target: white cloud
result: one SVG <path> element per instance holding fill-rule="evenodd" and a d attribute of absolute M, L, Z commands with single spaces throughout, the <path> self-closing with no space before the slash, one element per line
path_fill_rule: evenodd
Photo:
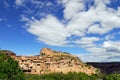
<path fill-rule="evenodd" d="M 88 30 L 88 34 L 89 33 L 102 34 L 107 33 L 107 31 L 111 30 L 110 27 L 106 28 L 107 27 L 102 27 L 98 24 L 93 24 L 95 25 L 90 26 Z"/>
<path fill-rule="evenodd" d="M 38 38 L 37 37 L 38 40 L 50 45 L 61 46 L 66 45 L 67 41 L 66 40 L 66 36 L 67 38 L 68 34 L 66 30 L 65 28 L 64 30 L 64 25 L 62 24 L 61 23 L 56 17 L 49 15 L 47 17 L 40 20 L 35 20 L 31 21 L 29 28 L 27 29 L 28 31 L 29 32 L 37 36 Z"/>
<path fill-rule="evenodd" d="M 67 30 L 72 34 L 74 34 L 78 36 L 82 36 L 85 35 L 87 29 L 91 24 L 93 20 L 89 18 L 95 18 L 91 16 L 95 16 L 92 14 L 95 14 L 91 11 L 88 12 L 83 12 L 79 13 L 74 16 L 73 17 L 69 22 L 67 25 Z M 76 32 L 77 32 L 77 33 L 76 34 Z"/>
<path fill-rule="evenodd" d="M 86 0 L 85 1 L 83 0 L 61 0 L 61 2 L 65 8 L 63 11 L 65 20 L 70 20 L 68 21 L 64 21 L 68 23 L 64 24 L 60 22 L 65 28 L 66 30 L 69 34 L 69 35 L 84 36 L 87 34 L 85 33 L 89 34 L 93 33 L 94 34 L 102 34 L 100 35 L 107 33 L 111 30 L 115 28 L 119 28 L 120 22 L 120 14 L 119 16 L 120 9 L 118 9 L 118 11 L 108 7 L 105 5 L 109 3 L 109 0 L 95 0 L 95 5 L 89 6 L 91 7 L 87 10 L 89 11 L 85 11 L 85 4 L 84 4 Z M 19 4 L 23 3 L 24 2 L 23 0 L 19 1 L 21 0 L 16 0 L 16 3 Z M 31 2 L 37 4 L 41 4 L 41 2 L 32 0 Z M 46 15 L 42 13 L 38 11 L 39 12 L 36 12 L 37 14 Z M 95 22 L 99 22 L 99 24 L 97 23 Z"/>
<path fill-rule="evenodd" d="M 91 48 L 87 48 L 87 52 L 88 51 L 94 54 L 102 54 L 106 53 L 106 50 L 104 48 L 100 47 L 93 47 Z"/>
<path fill-rule="evenodd" d="M 113 9 L 106 6 L 107 3 L 109 3 L 109 0 L 95 0 L 95 5 L 90 7 L 91 8 L 87 11 L 84 11 L 85 7 L 84 2 L 83 0 L 78 1 L 78 0 L 71 0 L 64 4 L 65 7 L 64 14 L 65 19 L 70 19 L 70 20 L 67 25 L 67 28 L 70 33 L 73 34 L 77 35 L 80 34 L 80 36 L 85 34 L 86 30 L 88 30 L 88 33 L 99 34 L 103 34 L 107 33 L 114 28 L 120 27 L 120 16 L 118 16 L 119 10 L 117 11 Z M 98 22 L 101 24 L 96 24 L 96 22 Z M 78 5 L 79 3 L 79 7 Z"/>
<path fill-rule="evenodd" d="M 82 61 L 85 62 L 100 62 L 104 61 L 104 59 L 108 58 L 109 57 L 105 54 L 100 54 L 88 53 L 85 54 L 85 53 L 81 54 L 77 54 L 77 56 L 79 56 Z M 105 61 L 105 62 L 106 62 L 107 61 Z"/>
<path fill-rule="evenodd" d="M 71 0 L 59 0 L 57 1 L 60 5 L 60 3 L 65 4 Z"/>
<path fill-rule="evenodd" d="M 79 11 L 84 10 L 84 4 L 82 2 L 84 1 L 78 0 L 70 0 L 70 1 L 65 4 L 64 3 L 65 8 L 64 12 L 64 16 L 66 19 L 70 19 L 79 12 Z"/>
<path fill-rule="evenodd" d="M 119 48 L 120 46 L 119 41 L 101 41 L 103 37 L 102 38 L 100 37 L 105 35 L 108 34 L 105 38 L 106 40 L 110 40 L 112 39 L 114 35 L 110 35 L 110 33 L 109 32 L 115 28 L 120 28 L 120 8 L 117 9 L 119 10 L 116 10 L 105 5 L 110 3 L 110 0 L 93 0 L 95 1 L 95 5 L 91 5 L 89 4 L 89 8 L 87 11 L 86 8 L 85 1 L 87 1 L 89 3 L 91 0 L 62 0 L 57 3 L 61 4 L 60 3 L 64 6 L 63 15 L 64 18 L 60 20 L 54 15 L 48 15 L 44 16 L 44 18 L 37 19 L 33 19 L 22 16 L 22 20 L 27 22 L 27 31 L 37 36 L 37 40 L 46 44 L 54 46 L 64 46 L 73 43 L 72 45 L 75 46 L 79 46 L 85 49 L 88 53 L 86 54 L 79 54 L 81 57 L 83 61 L 111 61 L 113 57 L 118 56 L 116 55 L 120 56 L 119 54 L 120 50 Z M 71 38 L 72 34 L 73 35 L 80 38 L 77 39 L 72 41 L 67 38 Z M 102 35 L 101 36 L 97 36 L 88 37 L 88 35 L 92 35 L 90 34 L 95 34 Z M 17 0 L 15 1 L 19 1 L 15 3 L 19 4 L 22 4 L 24 1 Z M 40 2 L 32 0 L 33 1 L 32 3 L 38 4 L 42 4 Z M 35 13 L 40 13 L 39 11 Z M 100 42 L 99 44 L 95 42 Z M 48 4 L 51 5 L 53 4 Z"/>
<path fill-rule="evenodd" d="M 95 47 L 96 46 L 94 42 L 97 41 L 101 40 L 100 39 L 96 37 L 83 37 L 79 40 L 75 41 L 75 44 L 77 44 L 85 48 Z"/>
<path fill-rule="evenodd" d="M 83 53 L 79 54 L 75 54 L 80 57 L 80 59 L 84 62 L 107 62 L 120 61 L 120 54 L 118 53 L 99 53 L 101 54 L 97 53 L 88 53 L 84 54 L 86 53 Z"/>
<path fill-rule="evenodd" d="M 120 41 L 106 41 L 100 46 L 102 47 L 89 47 L 85 49 L 90 53 L 82 54 L 77 54 L 77 56 L 79 56 L 82 61 L 87 62 L 104 62 L 115 61 L 119 61 L 120 59 Z"/>
<path fill-rule="evenodd" d="M 103 46 L 107 51 L 108 52 L 116 52 L 120 53 L 120 41 L 105 41 L 103 44 Z"/>

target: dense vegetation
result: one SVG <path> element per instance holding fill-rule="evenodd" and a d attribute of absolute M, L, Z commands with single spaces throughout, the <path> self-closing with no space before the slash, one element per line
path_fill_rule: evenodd
<path fill-rule="evenodd" d="M 97 77 L 97 75 L 92 75 L 90 76 L 84 73 L 80 73 L 70 72 L 68 74 L 58 73 L 54 73 L 42 75 L 26 75 L 26 79 L 31 80 L 97 80 L 98 75 Z"/>
<path fill-rule="evenodd" d="M 20 70 L 19 66 L 17 61 L 14 60 L 10 57 L 4 54 L 4 52 L 0 51 L 0 80 L 24 80 L 25 78 L 23 73 L 22 70 Z"/>
<path fill-rule="evenodd" d="M 84 73 L 80 73 L 70 72 L 68 74 L 58 73 L 54 73 L 42 75 L 26 75 L 26 80 L 120 80 L 120 74 L 114 73 L 115 74 L 110 74 L 108 75 L 109 74 L 104 75 L 106 74 L 102 75 L 104 74 L 100 75 L 101 74 L 97 75 L 99 74 L 88 75 Z"/>
<path fill-rule="evenodd" d="M 115 73 L 111 73 L 113 74 L 108 74 L 104 75 L 102 79 L 105 80 L 120 80 L 120 74 L 118 73 L 119 74 Z"/>

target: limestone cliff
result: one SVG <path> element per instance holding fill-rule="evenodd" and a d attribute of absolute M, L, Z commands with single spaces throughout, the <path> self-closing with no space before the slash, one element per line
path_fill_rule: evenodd
<path fill-rule="evenodd" d="M 57 51 L 47 48 L 42 48 L 40 52 L 40 55 L 43 56 L 48 56 L 59 59 L 60 61 L 60 57 L 62 59 L 63 58 L 67 58 L 73 60 L 75 60 L 77 62 L 81 62 L 82 64 L 82 62 L 78 57 L 66 52 Z"/>
<path fill-rule="evenodd" d="M 54 51 L 48 48 L 42 48 L 40 52 L 41 57 L 42 56 L 46 55 L 47 56 L 53 56 L 54 55 Z"/>

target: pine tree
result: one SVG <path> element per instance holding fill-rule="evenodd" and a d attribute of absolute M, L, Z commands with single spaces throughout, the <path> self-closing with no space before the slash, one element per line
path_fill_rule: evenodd
<path fill-rule="evenodd" d="M 25 80 L 24 74 L 20 68 L 19 67 L 18 62 L 14 60 L 9 56 L 3 53 L 6 53 L 1 51 L 0 52 L 0 80 Z"/>

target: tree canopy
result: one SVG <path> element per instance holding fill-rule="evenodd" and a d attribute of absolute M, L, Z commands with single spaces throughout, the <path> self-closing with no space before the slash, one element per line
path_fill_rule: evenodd
<path fill-rule="evenodd" d="M 0 52 L 0 80 L 24 80 L 24 74 L 20 68 L 19 67 L 18 62 L 13 59 L 9 56 L 3 53 L 6 53 L 1 51 Z"/>

